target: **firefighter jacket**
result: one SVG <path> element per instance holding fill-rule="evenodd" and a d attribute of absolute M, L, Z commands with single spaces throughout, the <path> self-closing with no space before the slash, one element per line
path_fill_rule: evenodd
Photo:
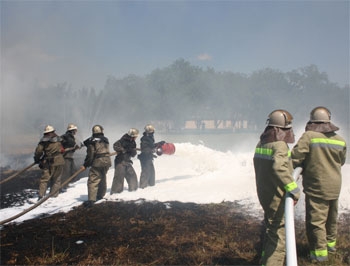
<path fill-rule="evenodd" d="M 40 163 L 41 167 L 43 168 L 47 168 L 50 166 L 55 166 L 64 165 L 64 159 L 62 154 L 63 150 L 63 148 L 61 142 L 61 138 L 54 133 L 50 136 L 48 136 L 44 135 L 37 146 L 34 155 L 34 161 L 37 163 L 41 162 Z"/>
<path fill-rule="evenodd" d="M 121 139 L 120 139 L 113 144 L 113 149 L 117 152 L 117 156 L 115 158 L 115 164 L 117 164 L 123 161 L 126 162 L 133 164 L 131 158 L 136 156 L 137 153 L 136 148 L 136 143 L 134 139 L 130 136 L 128 134 L 124 134 Z"/>
<path fill-rule="evenodd" d="M 311 130 L 306 130 L 292 150 L 293 167 L 302 167 L 304 193 L 310 196 L 327 200 L 333 200 L 339 197 L 341 186 L 341 166 L 345 163 L 346 155 L 346 144 L 343 138 L 342 138 L 334 132 L 324 132 L 324 133 Z"/>
<path fill-rule="evenodd" d="M 64 135 L 61 136 L 62 140 L 62 144 L 64 149 L 71 149 L 68 151 L 64 152 L 63 156 L 65 157 L 63 158 L 73 158 L 74 152 L 75 152 L 75 148 L 78 148 L 78 144 L 77 146 L 75 137 L 71 131 L 67 131 Z"/>
<path fill-rule="evenodd" d="M 140 143 L 141 149 L 141 153 L 142 154 L 138 155 L 138 159 L 143 160 L 153 160 L 154 156 L 153 154 L 155 151 L 155 144 L 154 135 L 153 133 L 149 134 L 145 132 L 143 133 L 143 137 L 141 137 Z"/>
<path fill-rule="evenodd" d="M 92 137 L 91 137 L 84 141 L 84 144 L 87 148 L 87 154 L 84 162 L 84 166 L 85 168 L 90 167 L 110 167 L 111 165 L 111 160 L 109 154 L 109 142 L 108 138 L 105 137 L 103 133 L 96 133 L 98 134 L 93 134 Z"/>
<path fill-rule="evenodd" d="M 295 200 L 299 199 L 300 193 L 296 183 L 291 175 L 293 170 L 289 147 L 285 141 L 276 141 L 265 143 L 260 142 L 256 146 L 254 158 L 254 164 L 258 197 L 261 204 L 265 209 L 269 207 L 274 209 L 284 197 L 286 192 L 290 192 Z M 275 204 L 276 206 L 271 206 Z"/>

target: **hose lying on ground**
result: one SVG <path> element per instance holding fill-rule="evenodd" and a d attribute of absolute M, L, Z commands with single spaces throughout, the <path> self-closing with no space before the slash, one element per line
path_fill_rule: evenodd
<path fill-rule="evenodd" d="M 29 169 L 36 164 L 34 163 L 31 164 L 18 172 L 0 181 L 0 184 L 2 184 L 10 180 L 24 172 Z"/>
<path fill-rule="evenodd" d="M 2 225 L 14 220 L 27 213 L 40 205 L 47 200 L 52 196 L 58 192 L 59 192 L 59 190 L 65 186 L 79 174 L 84 171 L 85 171 L 85 168 L 81 168 L 78 170 L 64 182 L 63 182 L 59 188 L 51 192 L 47 195 L 42 198 L 36 203 L 29 208 L 14 216 L 4 220 L 0 221 L 0 225 Z M 35 163 L 32 164 L 21 171 L 22 172 L 23 172 L 33 166 Z M 108 155 L 111 156 L 117 155 L 117 152 L 113 152 Z M 19 173 L 15 174 L 18 175 Z"/>
<path fill-rule="evenodd" d="M 36 203 L 29 208 L 14 216 L 4 220 L 0 221 L 0 225 L 2 225 L 14 220 L 27 213 L 40 205 L 47 200 L 52 196 L 58 192 L 72 180 L 79 174 L 85 170 L 85 168 L 81 168 L 77 171 L 64 182 L 63 182 L 59 188 L 51 192 L 47 195 L 42 198 Z M 23 172 L 33 166 L 36 163 L 33 163 L 33 164 L 29 166 L 12 176 L 10 177 L 12 178 Z M 117 155 L 117 152 L 113 152 L 108 155 L 111 156 Z M 141 149 L 136 149 L 139 150 Z"/>
<path fill-rule="evenodd" d="M 36 203 L 29 208 L 14 216 L 4 220 L 0 221 L 0 225 L 6 224 L 7 223 L 18 218 L 19 217 L 27 213 L 33 209 L 37 207 L 47 200 L 52 196 L 58 192 L 59 192 L 60 189 L 65 186 L 79 174 L 85 170 L 85 168 L 81 168 L 77 171 L 70 177 L 64 182 L 63 182 L 59 188 L 51 192 L 47 195 L 42 198 Z"/>

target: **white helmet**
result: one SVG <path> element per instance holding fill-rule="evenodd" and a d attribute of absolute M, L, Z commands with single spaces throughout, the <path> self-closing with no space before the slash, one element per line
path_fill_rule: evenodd
<path fill-rule="evenodd" d="M 280 109 L 276 110 L 274 110 L 274 111 L 270 113 L 267 120 L 268 126 L 280 127 L 281 128 L 290 128 L 292 127 L 292 123 L 293 117 L 288 111 Z"/>
<path fill-rule="evenodd" d="M 103 133 L 103 129 L 104 130 L 102 126 L 100 125 L 95 125 L 94 127 L 93 125 L 92 132 L 93 134 L 102 133 Z"/>
<path fill-rule="evenodd" d="M 54 132 L 55 130 L 53 126 L 49 125 L 48 124 L 45 128 L 44 132 L 42 133 L 46 134 L 44 133 Z"/>
<path fill-rule="evenodd" d="M 128 134 L 130 137 L 137 138 L 139 133 L 139 130 L 135 128 L 131 128 L 128 132 Z"/>
<path fill-rule="evenodd" d="M 325 123 L 330 122 L 331 118 L 331 112 L 325 107 L 320 106 L 313 109 L 310 114 L 310 118 L 309 122 L 321 122 Z"/>
<path fill-rule="evenodd" d="M 67 131 L 76 130 L 78 129 L 77 126 L 71 123 L 69 125 L 68 123 Z"/>
<path fill-rule="evenodd" d="M 155 129 L 153 125 L 149 124 L 147 125 L 146 125 L 144 129 L 146 133 L 151 134 L 149 133 L 154 133 Z"/>

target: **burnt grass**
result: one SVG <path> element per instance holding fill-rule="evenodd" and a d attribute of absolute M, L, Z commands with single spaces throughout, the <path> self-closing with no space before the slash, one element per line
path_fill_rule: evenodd
<path fill-rule="evenodd" d="M 254 217 L 241 205 L 236 202 L 223 202 L 219 204 L 201 204 L 174 202 L 154 202 L 140 200 L 134 201 L 105 202 L 86 208 L 81 205 L 66 213 L 59 213 L 49 216 L 25 221 L 21 223 L 9 223 L 4 225 L 1 230 L 1 265 L 258 265 L 262 247 L 262 239 L 264 228 L 261 217 Z M 32 169 L 19 176 L 1 185 L 1 209 L 22 203 L 28 198 L 36 196 L 40 174 L 40 169 Z M 321 263 L 317 265 L 350 265 L 350 214 L 342 214 L 339 218 L 337 246 L 337 254 L 331 254 L 328 262 Z M 308 248 L 305 232 L 305 227 L 303 221 L 296 221 L 296 237 L 298 260 L 298 265 L 313 265 L 308 258 Z M 15 172 L 7 168 L 1 168 L 1 180 L 11 175 Z"/>

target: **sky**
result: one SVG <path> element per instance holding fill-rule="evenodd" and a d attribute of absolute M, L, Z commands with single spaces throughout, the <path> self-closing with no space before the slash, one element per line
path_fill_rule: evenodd
<path fill-rule="evenodd" d="M 162 155 L 154 160 L 156 172 L 156 186 L 138 190 L 130 193 L 125 180 L 123 193 L 110 195 L 110 189 L 112 184 L 114 172 L 114 166 L 111 167 L 107 174 L 107 192 L 104 198 L 94 204 L 99 204 L 106 201 L 136 201 L 141 203 L 145 201 L 157 201 L 164 202 L 168 208 L 172 208 L 169 201 L 189 202 L 201 204 L 212 203 L 220 203 L 224 201 L 237 201 L 242 207 L 242 211 L 263 219 L 263 213 L 257 198 L 253 162 L 253 152 L 234 152 L 229 149 L 225 152 L 208 148 L 205 144 L 175 143 L 176 150 L 174 155 Z M 79 181 L 69 185 L 67 192 L 59 194 L 58 198 L 50 198 L 42 204 L 12 222 L 18 223 L 29 219 L 38 218 L 43 214 L 50 215 L 60 212 L 68 212 L 88 199 L 87 194 L 87 177 L 82 177 Z M 343 182 L 339 202 L 339 213 L 350 212 L 350 164 L 345 164 L 342 168 Z M 0 220 L 11 218 L 36 203 L 37 198 L 33 198 L 33 203 L 28 203 L 24 205 L 0 210 Z M 302 192 L 301 198 L 295 208 L 295 216 L 299 219 L 304 219 L 305 213 L 304 197 Z M 140 172 L 140 160 L 134 159 L 133 164 L 139 180 Z M 296 181 L 302 189 L 301 177 Z M 251 150 L 254 151 L 255 143 L 251 143 Z"/>
<path fill-rule="evenodd" d="M 45 87 L 51 84 L 67 83 L 74 88 L 91 87 L 102 90 L 108 77 L 123 78 L 132 74 L 143 76 L 149 74 L 155 69 L 169 66 L 176 60 L 182 58 L 194 65 L 205 69 L 209 67 L 217 71 L 228 71 L 246 74 L 265 68 L 271 68 L 286 72 L 313 64 L 317 66 L 320 72 L 326 72 L 330 80 L 342 86 L 349 83 L 349 27 L 349 1 L 185 1 L 116 1 L 112 0 L 92 1 L 44 1 L 0 0 L 1 24 L 0 40 L 1 44 L 1 87 L 10 90 L 22 90 L 36 85 Z"/>

